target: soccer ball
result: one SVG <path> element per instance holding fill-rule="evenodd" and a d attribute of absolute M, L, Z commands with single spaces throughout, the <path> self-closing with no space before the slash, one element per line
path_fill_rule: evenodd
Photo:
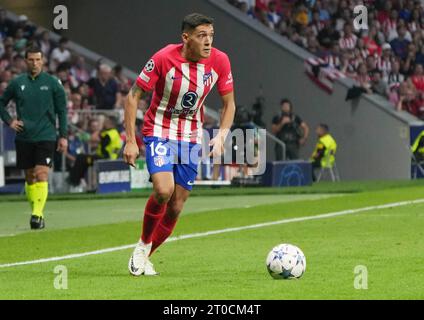
<path fill-rule="evenodd" d="M 302 251 L 297 247 L 293 245 L 289 244 L 280 244 L 272 249 L 269 253 L 266 260 L 267 269 L 270 274 L 273 278 L 278 279 L 300 278 L 304 273 L 306 269 L 306 260 L 304 255 Z"/>

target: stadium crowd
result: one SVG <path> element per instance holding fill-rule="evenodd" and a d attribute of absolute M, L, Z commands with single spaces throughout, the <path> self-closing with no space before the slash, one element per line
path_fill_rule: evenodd
<path fill-rule="evenodd" d="M 85 58 L 70 49 L 68 39 L 62 37 L 57 43 L 50 38 L 50 32 L 31 23 L 25 15 L 19 16 L 17 22 L 9 19 L 5 10 L 0 8 L 0 95 L 2 95 L 10 80 L 26 71 L 25 54 L 26 48 L 34 45 L 40 48 L 43 53 L 44 63 L 44 71 L 54 75 L 61 80 L 67 94 L 69 133 L 68 131 L 69 148 L 66 157 L 66 166 L 68 171 L 74 167 L 79 155 L 84 154 L 95 154 L 102 142 L 102 132 L 109 130 L 108 119 L 112 116 L 112 122 L 116 124 L 116 128 L 121 136 L 121 140 L 125 142 L 125 132 L 122 126 L 124 111 L 124 98 L 133 82 L 123 74 L 123 68 L 119 65 L 112 67 L 108 65 L 101 59 L 92 65 L 86 63 Z M 143 114 L 149 103 L 148 97 L 140 103 L 138 115 L 138 126 L 142 126 Z M 55 170 L 61 170 L 61 160 L 60 156 L 55 163 Z M 12 101 L 9 106 L 12 115 L 16 111 Z M 141 137 L 137 137 L 141 151 L 143 146 Z"/>
<path fill-rule="evenodd" d="M 375 93 L 385 96 L 397 110 L 404 110 L 423 120 L 424 118 L 424 6 L 420 0 L 337 0 L 227 0 L 253 19 L 261 23 L 317 56 L 323 59 L 328 66 L 338 69 L 354 80 L 367 93 Z M 364 4 L 368 10 L 368 29 L 354 30 L 353 23 L 355 16 L 353 7 Z"/>

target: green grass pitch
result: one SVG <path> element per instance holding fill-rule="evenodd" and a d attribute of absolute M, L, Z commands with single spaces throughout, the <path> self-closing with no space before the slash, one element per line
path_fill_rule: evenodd
<path fill-rule="evenodd" d="M 139 196 L 108 198 L 83 197 L 65 200 L 58 197 L 48 202 L 46 212 L 46 230 L 30 232 L 28 206 L 22 197 L 0 199 L 0 299 L 282 299 L 424 299 L 424 274 L 422 265 L 424 248 L 424 203 L 406 204 L 391 208 L 369 210 L 346 215 L 274 225 L 178 240 L 164 244 L 151 259 L 161 276 L 136 278 L 129 275 L 127 265 L 132 248 L 68 259 L 16 266 L 2 267 L 7 264 L 82 253 L 128 245 L 136 242 L 141 228 L 140 219 L 146 200 L 145 194 Z M 416 182 L 322 184 L 304 189 L 227 189 L 195 192 L 190 199 L 172 237 L 294 218 L 307 217 L 347 210 L 420 199 L 424 199 L 424 184 Z M 273 280 L 267 273 L 265 259 L 270 249 L 280 243 L 293 243 L 304 251 L 307 262 L 306 272 L 300 280 Z M 355 267 L 359 265 L 366 266 L 368 273 L 367 289 L 355 289 Z M 54 285 L 57 275 L 54 271 L 59 264 L 67 268 L 67 290 L 56 289 Z"/>

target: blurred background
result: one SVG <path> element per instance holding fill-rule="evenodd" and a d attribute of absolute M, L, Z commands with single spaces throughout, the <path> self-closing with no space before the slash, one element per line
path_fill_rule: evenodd
<path fill-rule="evenodd" d="M 236 102 L 238 107 L 234 128 L 267 129 L 262 141 L 254 140 L 253 144 L 266 143 L 266 173 L 260 177 L 249 175 L 246 167 L 236 163 L 215 168 L 206 160 L 199 168 L 198 184 L 225 184 L 286 186 L 311 184 L 315 149 L 319 138 L 315 129 L 324 123 L 338 145 L 328 166 L 319 160 L 318 180 L 383 180 L 420 178 L 422 174 L 420 147 L 410 149 L 424 128 L 424 76 L 422 66 L 424 62 L 424 10 L 420 1 L 377 1 L 327 0 L 294 1 L 288 0 L 214 0 L 154 1 L 132 0 L 115 1 L 51 0 L 13 1 L 1 0 L 0 93 L 4 91 L 8 81 L 25 70 L 24 52 L 28 44 L 34 42 L 41 46 L 45 55 L 45 71 L 56 75 L 62 82 L 68 95 L 69 149 L 65 156 L 57 155 L 51 182 L 52 192 L 113 192 L 149 188 L 148 176 L 143 159 L 143 146 L 141 132 L 138 137 L 141 156 L 137 169 L 129 171 L 119 158 L 90 162 L 90 155 L 96 154 L 102 130 L 113 128 L 119 131 L 124 145 L 126 136 L 123 127 L 123 99 L 140 71 L 153 53 L 168 44 L 180 42 L 180 25 L 183 17 L 190 12 L 200 12 L 215 18 L 215 46 L 230 55 L 235 83 Z M 0 193 L 22 193 L 23 173 L 15 169 L 14 134 L 3 123 L 0 128 L 4 186 Z M 205 130 L 212 130 L 219 126 L 220 97 L 215 91 L 206 100 Z M 355 30 L 353 26 L 355 5 L 365 5 L 368 13 L 368 29 Z M 56 16 L 53 12 L 56 5 L 64 5 L 68 11 L 68 30 L 55 30 L 53 23 Z M 140 103 L 137 119 L 138 129 L 143 125 L 143 115 L 150 103 L 149 96 Z M 74 169 L 78 159 L 84 159 L 87 164 L 83 171 Z M 13 102 L 9 107 L 13 113 Z"/>

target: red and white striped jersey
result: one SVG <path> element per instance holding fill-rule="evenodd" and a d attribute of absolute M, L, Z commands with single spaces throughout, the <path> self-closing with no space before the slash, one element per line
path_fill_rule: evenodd
<path fill-rule="evenodd" d="M 387 77 L 391 71 L 392 65 L 390 57 L 389 58 L 379 57 L 377 61 L 377 69 L 383 72 L 383 77 Z"/>
<path fill-rule="evenodd" d="M 340 49 L 354 49 L 356 45 L 357 41 L 357 39 L 356 35 L 352 34 L 348 37 L 345 37 L 345 36 L 339 39 L 339 45 Z"/>
<path fill-rule="evenodd" d="M 184 59 L 181 53 L 184 44 L 171 44 L 157 52 L 147 63 L 137 79 L 136 84 L 147 93 L 153 90 L 152 101 L 144 117 L 143 135 L 173 140 L 178 140 L 195 143 L 201 143 L 202 126 L 204 115 L 203 105 L 206 97 L 216 83 L 221 97 L 233 91 L 233 80 L 229 58 L 224 52 L 212 48 L 210 58 L 202 59 L 197 62 L 191 62 Z"/>

